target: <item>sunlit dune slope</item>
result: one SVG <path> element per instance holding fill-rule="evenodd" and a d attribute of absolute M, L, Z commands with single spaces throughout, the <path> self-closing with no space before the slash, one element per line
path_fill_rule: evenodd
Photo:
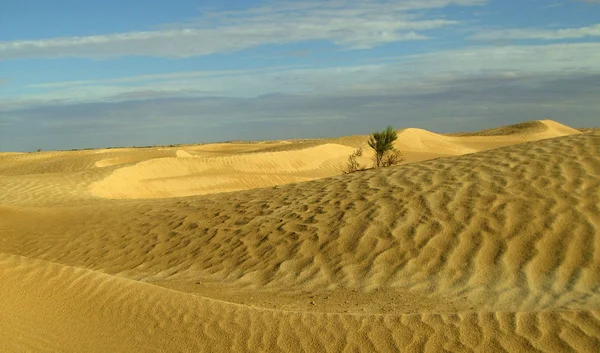
<path fill-rule="evenodd" d="M 504 128 L 506 136 L 444 136 L 417 129 L 399 131 L 399 143 L 409 144 L 415 153 L 443 152 L 456 155 L 381 169 L 333 176 L 335 162 L 366 142 L 364 137 L 289 142 L 219 144 L 168 148 L 36 153 L 0 156 L 0 351 L 118 351 L 223 351 L 338 352 L 342 351 L 463 352 L 597 352 L 600 345 L 600 132 L 578 133 L 545 120 L 537 124 Z M 138 193 L 162 187 L 149 177 L 154 171 L 164 179 L 191 179 L 196 188 L 210 188 L 208 174 L 217 180 L 224 175 L 305 175 L 316 180 L 264 188 L 181 198 L 130 199 L 97 197 L 90 193 L 90 186 L 125 172 L 121 180 L 140 174 L 149 185 Z M 113 193 L 128 193 L 134 186 L 121 187 L 115 182 Z M 472 152 L 474 143 L 484 151 Z M 117 163 L 96 164 L 107 159 Z M 245 188 L 263 185 L 248 183 Z"/>
<path fill-rule="evenodd" d="M 576 133 L 578 130 L 572 128 L 551 120 L 540 120 L 538 121 L 531 121 L 505 126 L 493 128 L 475 132 L 471 132 L 452 134 L 455 136 L 502 136 L 527 135 L 553 137 L 557 135 L 567 135 Z"/>
<path fill-rule="evenodd" d="M 237 154 L 229 156 L 207 157 L 196 157 L 183 150 L 177 151 L 177 157 L 154 159 L 114 171 L 108 178 L 92 185 L 93 195 L 115 198 L 137 198 L 182 196 L 241 190 L 305 181 L 341 173 L 340 166 L 354 150 L 347 146 L 332 144 L 324 144 L 318 146 L 300 150 L 246 154 Z"/>
<path fill-rule="evenodd" d="M 8 187 L 0 205 L 0 349 L 4 351 L 345 351 L 482 351 L 598 352 L 600 340 L 600 133 L 586 133 L 523 143 L 491 150 L 269 188 L 183 198 L 116 200 L 85 196 L 86 185 L 126 168 L 114 166 L 59 173 L 52 189 L 48 173 L 20 176 L 47 181 L 35 189 L 37 200 L 9 196 L 17 193 Z M 176 163 L 203 158 L 226 168 L 228 159 L 250 174 L 254 168 L 292 170 L 300 163 L 275 159 L 278 151 L 225 157 L 217 163 L 209 157 L 179 157 Z M 313 148 L 316 161 L 306 169 L 328 163 L 318 159 L 323 150 L 307 146 L 285 152 L 301 154 Z M 355 148 L 341 143 L 321 145 L 328 153 Z M 262 167 L 241 160 L 262 157 Z M 185 164 L 165 169 L 176 174 Z M 69 194 L 69 182 L 79 185 Z"/>
<path fill-rule="evenodd" d="M 348 156 L 360 146 L 365 152 L 358 162 L 368 167 L 372 164 L 367 143 L 367 136 L 362 137 L 316 140 L 303 144 L 284 143 L 259 146 L 251 144 L 217 144 L 177 150 L 176 156 L 144 161 L 116 170 L 109 176 L 91 185 L 92 195 L 110 198 L 156 198 L 197 195 L 250 189 L 311 180 L 340 174 Z M 419 129 L 400 129 L 395 147 L 402 151 L 407 158 L 406 162 L 412 162 L 444 156 L 460 155 L 529 141 L 580 133 L 576 130 L 549 120 L 545 120 L 504 127 L 466 136 L 446 136 Z M 96 162 L 96 167 L 122 164 L 117 157 Z"/>
<path fill-rule="evenodd" d="M 437 134 L 424 130 L 411 128 L 400 131 L 396 146 L 399 150 L 448 155 L 459 155 L 526 142 L 581 133 L 579 131 L 551 120 L 541 120 L 506 126 L 473 133 L 464 133 L 444 135 Z"/>
<path fill-rule="evenodd" d="M 399 315 L 331 314 L 269 310 L 208 299 L 129 280 L 80 269 L 9 255 L 0 255 L 0 265 L 3 275 L 0 279 L 0 310 L 3 314 L 0 324 L 0 348 L 4 351 L 34 351 L 38 352 L 75 351 L 93 352 L 206 351 L 336 352 L 343 351 L 401 351 L 414 352 L 469 351 L 499 352 L 504 351 L 565 351 L 594 352 L 598 345 L 600 311 L 567 311 L 420 313 Z"/>

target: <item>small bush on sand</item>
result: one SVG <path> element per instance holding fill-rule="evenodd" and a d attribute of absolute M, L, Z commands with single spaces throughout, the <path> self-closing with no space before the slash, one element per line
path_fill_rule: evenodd
<path fill-rule="evenodd" d="M 371 135 L 368 143 L 370 147 L 374 150 L 375 154 L 375 166 L 378 167 L 382 166 L 383 159 L 386 152 L 394 150 L 393 143 L 397 138 L 397 134 L 390 125 L 386 129 L 380 132 L 376 132 Z"/>
<path fill-rule="evenodd" d="M 381 161 L 381 165 L 382 167 L 386 167 L 402 163 L 405 159 L 405 158 L 399 150 L 393 149 L 385 152 L 383 156 Z"/>
<path fill-rule="evenodd" d="M 348 160 L 346 164 L 343 168 L 343 172 L 346 174 L 352 173 L 358 171 L 365 170 L 365 166 L 360 165 L 357 160 L 357 156 L 358 157 L 362 156 L 363 152 L 362 148 L 359 148 L 351 154 L 348 158 Z"/>

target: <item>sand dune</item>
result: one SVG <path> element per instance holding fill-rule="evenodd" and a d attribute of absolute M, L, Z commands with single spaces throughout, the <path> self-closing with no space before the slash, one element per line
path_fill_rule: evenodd
<path fill-rule="evenodd" d="M 399 139 L 416 153 L 453 156 L 339 176 L 334 164 L 365 142 L 363 137 L 229 146 L 179 146 L 158 151 L 144 150 L 145 158 L 99 168 L 95 163 L 108 158 L 131 158 L 141 151 L 61 152 L 52 157 L 4 156 L 0 178 L 0 351 L 361 351 L 598 352 L 600 342 L 600 133 L 578 133 L 554 122 L 544 121 L 483 132 L 480 136 L 447 136 L 416 129 L 399 131 Z M 249 190 L 172 199 L 175 187 L 167 183 L 191 184 L 187 188 L 204 194 L 226 189 L 226 183 Z M 248 188 L 291 182 L 302 176 L 317 180 L 257 189 Z M 105 195 L 91 195 L 91 191 L 103 184 Z M 141 199 L 162 194 L 168 198 Z"/>
<path fill-rule="evenodd" d="M 408 129 L 402 130 L 396 143 L 396 147 L 403 151 L 410 151 L 434 153 L 440 153 L 446 155 L 459 155 L 481 151 L 525 142 L 576 134 L 580 133 L 579 131 L 550 120 L 544 120 L 524 123 L 471 133 L 465 133 L 449 135 L 442 135 L 419 129 Z"/>
<path fill-rule="evenodd" d="M 178 157 L 170 158 L 153 159 L 114 171 L 109 177 L 92 185 L 91 190 L 94 195 L 112 198 L 148 198 L 196 195 L 264 187 L 303 181 L 340 174 L 340 166 L 354 150 L 350 147 L 332 144 L 324 144 L 315 147 L 285 152 L 267 152 L 214 157 L 195 157 L 188 152 L 181 150 L 176 151 Z"/>
<path fill-rule="evenodd" d="M 350 154 L 359 146 L 368 152 L 367 136 L 351 139 L 346 138 L 300 143 L 238 144 L 215 144 L 177 150 L 174 157 L 147 160 L 116 170 L 108 177 L 92 184 L 91 193 L 96 196 L 110 198 L 157 198 L 185 196 L 244 190 L 312 180 L 341 174 L 342 168 Z M 419 129 L 400 129 L 395 147 L 402 151 L 407 158 L 406 162 L 412 162 L 444 156 L 461 155 L 519 143 L 580 133 L 578 131 L 552 121 L 544 120 L 504 128 L 466 136 L 446 136 Z M 130 157 L 119 157 L 96 162 L 96 166 L 124 165 L 126 161 L 136 161 Z M 371 165 L 372 161 L 366 154 L 358 161 L 364 165 Z M 499 131 L 505 131 L 508 135 L 498 135 Z"/>

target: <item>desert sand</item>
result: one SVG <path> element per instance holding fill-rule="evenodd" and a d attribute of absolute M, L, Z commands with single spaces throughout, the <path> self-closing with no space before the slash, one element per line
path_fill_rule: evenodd
<path fill-rule="evenodd" d="M 396 146 L 407 158 L 402 165 L 347 174 L 340 171 L 349 154 L 361 146 L 365 150 L 360 162 L 371 164 L 366 135 L 324 139 L 27 153 L 0 153 L 0 352 L 274 351 L 287 352 L 395 351 L 410 352 L 600 352 L 600 130 L 579 131 L 547 119 L 472 133 L 442 135 L 419 129 L 399 130 Z"/>

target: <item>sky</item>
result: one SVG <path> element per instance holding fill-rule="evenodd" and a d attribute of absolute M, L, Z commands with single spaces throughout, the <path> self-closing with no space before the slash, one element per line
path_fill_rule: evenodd
<path fill-rule="evenodd" d="M 24 151 L 215 142 L 219 141 L 330 137 L 355 134 L 367 134 L 390 125 L 396 128 L 416 127 L 438 132 L 470 131 L 538 119 L 552 119 L 573 127 L 600 126 L 600 0 L 325 0 L 321 1 L 159 0 L 0 0 L 0 151 Z"/>

